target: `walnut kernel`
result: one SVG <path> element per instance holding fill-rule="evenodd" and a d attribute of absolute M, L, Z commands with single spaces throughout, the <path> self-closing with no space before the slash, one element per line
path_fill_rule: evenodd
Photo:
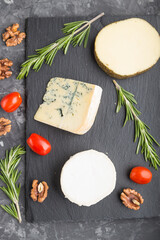
<path fill-rule="evenodd" d="M 47 183 L 43 181 L 38 184 L 38 180 L 33 180 L 31 192 L 31 199 L 32 197 L 33 201 L 37 201 L 41 203 L 47 198 L 48 192 L 49 187 L 48 187 Z"/>
<path fill-rule="evenodd" d="M 16 24 L 12 24 L 14 25 L 8 27 L 7 29 L 6 27 L 6 32 L 2 34 L 3 41 L 5 41 L 7 46 L 16 46 L 16 45 L 21 43 L 22 41 L 26 36 L 27 35 L 23 32 L 18 31 L 20 30 L 16 30 L 19 28 L 19 24 L 17 22 Z"/>
<path fill-rule="evenodd" d="M 6 78 L 8 78 L 12 75 L 12 71 L 9 71 L 11 66 L 13 65 L 13 62 L 6 58 L 5 59 L 1 59 L 0 62 L 0 80 L 2 80 Z"/>
<path fill-rule="evenodd" d="M 11 131 L 11 123 L 10 125 L 11 121 L 9 120 L 4 118 L 0 118 L 0 136 L 5 135 L 9 132 Z"/>
<path fill-rule="evenodd" d="M 138 210 L 140 209 L 140 205 L 143 204 L 144 200 L 141 195 L 141 194 L 132 189 L 128 188 L 127 189 L 123 189 L 123 191 L 120 196 L 120 200 L 121 199 L 123 204 L 127 207 L 134 210 Z"/>

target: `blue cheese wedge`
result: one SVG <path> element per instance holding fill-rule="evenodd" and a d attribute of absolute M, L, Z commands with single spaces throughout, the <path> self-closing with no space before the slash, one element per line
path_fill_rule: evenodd
<path fill-rule="evenodd" d="M 34 119 L 43 123 L 71 132 L 75 134 L 85 134 L 92 126 L 94 122 L 97 113 L 101 98 L 102 92 L 102 88 L 96 85 L 91 84 L 74 80 L 56 77 L 50 80 L 47 86 L 46 92 L 43 98 L 43 103 L 39 107 L 34 117 Z"/>

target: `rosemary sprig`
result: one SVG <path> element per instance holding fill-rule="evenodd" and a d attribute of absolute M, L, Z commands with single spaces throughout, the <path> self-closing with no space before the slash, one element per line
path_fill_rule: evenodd
<path fill-rule="evenodd" d="M 86 48 L 89 36 L 91 25 L 92 23 L 104 15 L 104 13 L 102 13 L 97 16 L 89 21 L 80 21 L 72 22 L 64 24 L 64 28 L 62 30 L 65 35 L 65 36 L 57 40 L 49 45 L 44 47 L 40 49 L 35 50 L 36 54 L 29 56 L 27 60 L 23 63 L 22 63 L 20 72 L 17 78 L 18 79 L 22 79 L 25 77 L 27 77 L 31 68 L 36 71 L 39 71 L 43 63 L 49 64 L 51 66 L 56 55 L 59 50 L 62 49 L 64 53 L 65 54 L 66 54 L 71 43 L 73 47 L 78 46 L 76 45 L 81 46 L 83 42 L 85 48 Z"/>
<path fill-rule="evenodd" d="M 116 110 L 117 114 L 120 110 L 122 106 L 125 106 L 126 113 L 125 118 L 124 125 L 130 120 L 134 120 L 135 127 L 135 131 L 134 142 L 138 139 L 137 149 L 136 150 L 136 154 L 138 154 L 141 148 L 141 153 L 143 154 L 146 161 L 150 161 L 150 165 L 151 165 L 157 170 L 160 165 L 160 160 L 153 146 L 153 142 L 154 143 L 159 146 L 160 146 L 159 144 L 154 138 L 148 131 L 150 129 L 144 122 L 140 120 L 139 115 L 140 115 L 140 111 L 135 108 L 134 104 L 137 104 L 133 94 L 125 90 L 114 80 L 112 81 L 115 85 L 117 93 L 118 101 Z"/>
<path fill-rule="evenodd" d="M 17 184 L 17 182 L 21 174 L 21 173 L 17 168 L 18 165 L 21 159 L 21 155 L 25 154 L 24 148 L 19 146 L 11 148 L 11 150 L 10 151 L 6 151 L 6 155 L 5 159 L 1 159 L 0 162 L 0 179 L 4 182 L 5 186 L 0 187 L 0 188 L 8 197 L 11 201 L 11 204 L 7 205 L 1 205 L 2 208 L 9 214 L 15 218 L 21 223 L 22 220 L 20 211 L 19 202 L 19 198 L 21 186 L 21 183 Z"/>

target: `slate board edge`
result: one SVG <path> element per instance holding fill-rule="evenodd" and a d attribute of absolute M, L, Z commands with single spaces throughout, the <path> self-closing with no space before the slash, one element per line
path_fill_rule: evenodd
<path fill-rule="evenodd" d="M 118 219 L 116 220 L 124 219 L 122 218 L 107 218 L 105 219 L 109 220 L 107 219 L 112 220 Z M 127 18 L 131 16 L 117 16 L 118 19 L 118 17 L 121 18 L 122 17 L 123 18 Z M 60 18 L 65 19 L 62 17 L 55 17 L 55 19 Z M 27 54 L 27 43 L 26 45 L 26 56 Z M 74 17 L 74 19 L 81 18 L 79 17 Z M 68 222 L 74 222 L 76 221 L 72 221 L 68 220 L 70 221 L 65 221 Z M 61 222 L 61 220 L 56 221 L 58 220 L 55 221 L 57 222 Z M 82 221 L 84 220 L 80 221 L 78 222 L 83 222 L 86 220 Z M 86 19 L 85 18 L 84 15 L 82 18 Z M 31 19 L 35 19 L 33 16 Z M 90 221 L 94 221 L 96 220 L 88 220 Z M 125 218 L 128 219 L 133 219 L 131 218 Z M 70 17 L 67 17 L 68 20 Z M 28 25 L 28 21 L 27 19 L 27 23 Z M 73 19 L 73 17 L 70 18 Z M 98 219 L 96 219 L 97 222 Z M 141 16 L 142 17 L 143 17 L 143 15 Z M 111 16 L 106 16 L 109 17 Z M 146 17 L 148 16 L 144 16 L 145 17 Z M 42 222 L 44 221 L 39 221 Z M 45 18 L 47 18 L 46 16 Z M 100 218 L 99 220 L 101 220 Z M 53 17 L 52 18 L 53 20 Z M 134 220 L 134 217 L 133 218 Z"/>

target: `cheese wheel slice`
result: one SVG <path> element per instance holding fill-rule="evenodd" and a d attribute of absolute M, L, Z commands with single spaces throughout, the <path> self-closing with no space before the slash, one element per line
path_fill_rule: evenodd
<path fill-rule="evenodd" d="M 113 23 L 104 27 L 98 34 L 95 41 L 95 57 L 98 64 L 103 70 L 111 76 L 119 79 L 124 78 L 130 77 L 144 72 L 151 68 L 158 60 L 160 56 L 160 38 L 159 34 L 154 27 L 144 20 L 139 18 L 133 18 L 124 20 Z"/>
<path fill-rule="evenodd" d="M 62 192 L 64 193 L 65 197 L 69 199 L 72 202 L 80 206 L 90 206 L 97 203 L 103 199 L 110 194 L 114 190 L 116 183 L 116 171 L 114 166 L 111 160 L 103 153 L 93 150 L 88 150 L 76 154 L 69 159 L 62 168 L 60 180 Z"/>
<path fill-rule="evenodd" d="M 97 113 L 101 98 L 102 92 L 102 88 L 96 85 L 69 79 L 55 77 L 50 80 L 47 86 L 47 90 L 43 98 L 44 102 L 40 105 L 34 117 L 35 120 L 39 121 L 52 126 L 77 134 L 83 134 L 87 132 L 92 126 L 94 122 Z"/>

